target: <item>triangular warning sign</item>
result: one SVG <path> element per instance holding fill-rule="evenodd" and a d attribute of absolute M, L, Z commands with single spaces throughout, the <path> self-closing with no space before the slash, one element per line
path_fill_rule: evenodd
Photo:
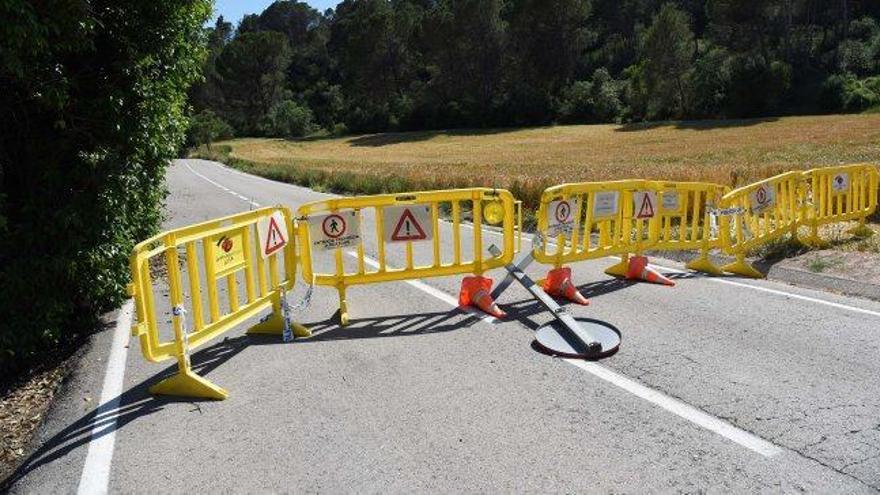
<path fill-rule="evenodd" d="M 638 212 L 636 216 L 637 219 L 653 218 L 655 215 L 655 210 L 654 206 L 652 202 L 652 195 L 647 193 L 643 193 L 642 198 L 641 205 Z"/>
<path fill-rule="evenodd" d="M 264 249 L 264 254 L 268 256 L 273 254 L 284 247 L 287 242 L 282 231 L 277 222 L 275 216 L 269 217 L 269 221 Z"/>
<path fill-rule="evenodd" d="M 391 239 L 394 241 L 415 241 L 428 239 L 426 233 L 411 211 L 407 208 L 400 217 L 392 233 Z"/>

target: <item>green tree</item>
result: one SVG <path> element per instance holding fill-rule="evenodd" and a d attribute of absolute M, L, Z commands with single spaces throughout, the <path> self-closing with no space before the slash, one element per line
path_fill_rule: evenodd
<path fill-rule="evenodd" d="M 0 247 L 0 373 L 5 376 L 42 350 L 92 330 L 99 315 L 121 304 L 128 278 L 128 257 L 134 242 L 153 234 L 160 224 L 165 169 L 184 141 L 187 89 L 198 77 L 204 55 L 202 27 L 211 12 L 210 1 L 168 0 L 157 2 L 94 0 L 88 2 L 8 0 L 0 3 L 0 64 L 0 115 L 0 217 L 6 219 Z"/>
<path fill-rule="evenodd" d="M 272 136 L 279 137 L 291 138 L 304 136 L 314 130 L 313 117 L 311 110 L 307 107 L 290 100 L 285 100 L 275 105 L 268 114 L 263 125 L 265 134 Z"/>
<path fill-rule="evenodd" d="M 687 14 L 679 9 L 672 3 L 665 3 L 644 33 L 641 48 L 643 67 L 643 75 L 648 95 L 648 117 L 682 117 L 687 115 L 690 109 L 690 80 L 693 68 L 694 52 L 693 34 L 690 28 L 690 21 Z"/>
<path fill-rule="evenodd" d="M 222 81 L 222 88 L 226 104 L 225 115 L 240 134 L 259 134 L 260 124 L 271 108 L 285 97 L 285 72 L 290 61 L 290 52 L 286 38 L 281 33 L 270 32 L 247 32 L 239 35 L 225 47 L 217 60 L 217 71 Z"/>

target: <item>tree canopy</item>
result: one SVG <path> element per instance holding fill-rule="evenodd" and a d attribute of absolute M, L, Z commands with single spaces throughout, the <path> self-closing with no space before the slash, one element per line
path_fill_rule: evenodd
<path fill-rule="evenodd" d="M 544 124 L 554 122 L 602 122 L 668 119 L 752 117 L 785 114 L 860 111 L 880 104 L 880 95 L 875 92 L 880 64 L 880 3 L 861 0 L 539 0 L 345 0 L 322 14 L 302 2 L 283 0 L 241 20 L 233 38 L 226 35 L 232 27 L 222 18 L 208 30 L 213 41 L 205 72 L 210 75 L 196 92 L 205 96 L 193 100 L 196 111 L 212 111 L 232 123 L 238 134 L 271 133 L 254 125 L 267 117 L 273 105 L 268 100 L 242 106 L 242 96 L 289 100 L 311 111 L 316 123 L 329 131 L 371 131 Z M 267 56 L 253 45 L 257 33 L 277 33 L 271 64 L 253 61 L 242 70 L 229 70 L 229 61 L 246 54 L 262 60 Z M 283 41 L 288 46 L 288 56 L 279 45 Z"/>

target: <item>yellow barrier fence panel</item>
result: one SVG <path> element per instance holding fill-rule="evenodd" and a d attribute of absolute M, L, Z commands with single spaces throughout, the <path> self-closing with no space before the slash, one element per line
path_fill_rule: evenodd
<path fill-rule="evenodd" d="M 813 246 L 824 246 L 828 244 L 820 238 L 818 228 L 824 224 L 851 221 L 858 221 L 859 225 L 851 232 L 857 235 L 866 235 L 873 232 L 865 227 L 866 218 L 876 212 L 878 201 L 878 168 L 867 163 L 813 169 L 802 173 L 808 188 L 806 200 L 803 206 L 802 224 L 810 226 L 810 234 L 804 241 Z"/>
<path fill-rule="evenodd" d="M 718 204 L 726 188 L 716 184 L 635 180 L 566 184 L 549 188 L 544 192 L 538 214 L 538 229 L 544 239 L 553 241 L 536 246 L 533 255 L 537 261 L 560 268 L 563 264 L 615 255 L 621 255 L 621 262 L 607 269 L 606 273 L 616 276 L 624 276 L 628 268 L 630 254 L 639 256 L 649 249 L 678 250 L 700 250 L 702 256 L 688 264 L 691 268 L 712 273 L 721 273 L 708 259 L 709 250 L 720 247 L 720 241 L 709 226 L 710 205 Z"/>
<path fill-rule="evenodd" d="M 722 267 L 724 271 L 752 278 L 764 278 L 763 274 L 745 261 L 746 254 L 752 249 L 788 234 L 796 241 L 801 217 L 801 210 L 805 197 L 805 190 L 803 186 L 803 176 L 801 172 L 791 171 L 731 191 L 722 198 L 721 209 L 729 213 L 721 217 L 721 237 L 724 251 L 737 257 L 734 262 Z"/>
<path fill-rule="evenodd" d="M 272 315 L 250 329 L 249 333 L 283 334 L 285 322 L 282 294 L 293 288 L 297 263 L 294 226 L 290 210 L 283 207 L 269 207 L 168 231 L 137 244 L 130 259 L 132 279 L 129 291 L 135 302 L 137 320 L 132 329 L 132 335 L 138 337 L 145 360 L 159 362 L 173 358 L 178 362 L 178 373 L 151 387 L 151 393 L 218 399 L 227 398 L 227 392 L 194 373 L 190 361 L 192 351 L 267 309 L 272 308 Z M 155 292 L 165 286 L 170 298 L 166 306 L 157 305 Z M 172 332 L 164 335 L 158 321 L 167 320 L 171 314 Z M 294 323 L 291 332 L 298 336 L 308 336 L 309 330 Z"/>
<path fill-rule="evenodd" d="M 344 325 L 349 321 L 346 288 L 356 285 L 462 274 L 480 275 L 488 270 L 504 266 L 514 258 L 517 223 L 515 201 L 509 191 L 498 189 L 473 188 L 340 198 L 303 204 L 298 210 L 299 234 L 302 257 L 303 276 L 317 285 L 333 287 L 338 291 L 340 310 L 340 323 Z M 497 258 L 488 253 L 482 229 L 487 224 L 501 226 L 503 255 Z M 391 266 L 388 260 L 395 254 L 403 256 L 403 266 Z M 442 213 L 451 213 L 451 230 L 441 218 Z M 470 225 L 461 222 L 464 215 L 472 221 Z M 370 221 L 374 226 L 373 230 L 364 228 Z M 462 241 L 468 236 L 471 240 L 470 246 Z M 451 250 L 447 247 L 449 238 L 453 241 Z M 463 228 L 468 228 L 469 235 L 463 235 Z M 375 260 L 366 256 L 374 252 Z"/>

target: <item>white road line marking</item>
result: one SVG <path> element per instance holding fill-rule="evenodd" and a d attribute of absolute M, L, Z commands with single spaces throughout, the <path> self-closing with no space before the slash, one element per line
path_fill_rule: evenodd
<path fill-rule="evenodd" d="M 563 360 L 580 368 L 614 385 L 656 405 L 696 425 L 713 432 L 766 457 L 771 457 L 781 452 L 782 449 L 754 435 L 685 403 L 639 383 L 596 363 L 570 359 Z M 410 280 L 405 282 L 432 296 L 458 308 L 458 301 L 448 294 L 417 280 Z M 364 262 L 376 268 L 380 267 L 378 261 L 364 255 Z M 498 321 L 492 316 L 479 314 L 486 323 L 494 323 Z M 346 254 L 357 257 L 355 252 L 348 251 Z M 200 174 L 196 173 L 210 182 L 214 183 Z"/>
<path fill-rule="evenodd" d="M 240 194 L 230 189 L 223 185 L 218 183 L 198 172 L 192 169 L 186 161 L 182 162 L 190 172 L 206 181 L 238 198 L 254 207 L 260 207 L 260 204 L 255 201 Z"/>
<path fill-rule="evenodd" d="M 796 299 L 863 314 L 880 317 L 880 312 L 858 307 L 798 294 L 754 285 L 731 280 L 707 276 L 705 277 L 700 277 L 700 279 L 712 282 L 735 286 Z M 650 265 L 661 270 L 668 271 L 675 273 L 692 273 L 688 271 L 651 263 Z"/>
<path fill-rule="evenodd" d="M 457 300 L 450 295 L 442 291 L 419 280 L 407 280 L 406 283 L 454 307 L 458 307 L 463 311 L 480 318 L 488 323 L 495 324 L 499 322 L 495 317 L 481 312 L 472 308 L 466 307 L 460 307 Z M 375 268 L 379 268 L 380 265 L 378 261 L 365 255 L 364 258 L 365 263 Z M 345 253 L 356 258 L 357 258 L 357 253 L 349 251 Z"/>
<path fill-rule="evenodd" d="M 705 429 L 713 432 L 765 457 L 772 457 L 782 452 L 781 448 L 761 438 L 679 400 L 666 395 L 656 390 L 650 388 L 594 362 L 572 359 L 563 360 L 591 374 L 664 409 Z"/>
<path fill-rule="evenodd" d="M 133 300 L 128 300 L 119 311 L 101 393 L 100 402 L 94 412 L 95 416 L 102 415 L 101 420 L 93 427 L 87 455 L 77 491 L 78 495 L 104 494 L 108 492 L 108 486 L 115 441 L 115 433 L 117 426 L 117 413 L 120 404 L 133 309 Z"/>

